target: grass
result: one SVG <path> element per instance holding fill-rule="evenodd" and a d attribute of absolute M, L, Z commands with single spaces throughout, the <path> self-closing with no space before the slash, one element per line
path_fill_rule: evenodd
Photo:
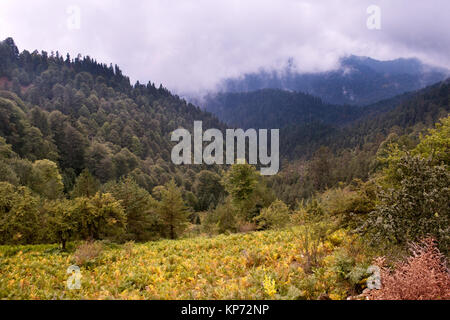
<path fill-rule="evenodd" d="M 339 257 L 355 247 L 355 239 L 341 230 L 319 245 L 318 251 L 320 263 L 310 272 L 305 273 L 302 266 L 305 261 L 298 234 L 304 231 L 301 226 L 291 230 L 255 232 L 244 234 L 221 235 L 214 238 L 197 238 L 177 240 L 165 240 L 140 244 L 131 243 L 112 246 L 104 245 L 101 253 L 91 262 L 80 266 L 81 274 L 81 290 L 70 290 L 66 288 L 66 281 L 70 275 L 66 273 L 68 267 L 75 264 L 74 245 L 71 244 L 72 251 L 63 252 L 55 245 L 19 246 L 0 246 L 0 299 L 314 299 L 325 293 L 335 299 L 344 299 L 354 286 L 342 277 L 342 270 L 336 267 Z M 364 256 L 356 254 L 350 258 L 354 266 L 364 261 Z M 336 236 L 342 239 L 336 241 Z"/>

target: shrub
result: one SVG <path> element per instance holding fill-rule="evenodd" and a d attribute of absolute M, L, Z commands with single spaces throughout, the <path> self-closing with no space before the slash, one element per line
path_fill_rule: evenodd
<path fill-rule="evenodd" d="M 289 209 L 285 203 L 279 200 L 276 200 L 267 208 L 262 209 L 260 215 L 254 218 L 258 225 L 259 229 L 277 229 L 284 228 L 288 223 L 290 219 Z"/>
<path fill-rule="evenodd" d="M 372 180 L 365 183 L 359 180 L 353 180 L 354 186 L 348 186 L 344 188 L 339 187 L 334 189 L 329 189 L 320 196 L 320 204 L 324 211 L 337 218 L 341 227 L 351 227 L 353 228 L 362 224 L 366 219 L 367 215 L 375 209 L 376 190 L 376 186 Z"/>
<path fill-rule="evenodd" d="M 214 213 L 216 216 L 218 220 L 217 225 L 219 233 L 231 232 L 235 232 L 236 230 L 236 220 L 235 213 L 233 207 L 229 201 L 227 201 L 223 204 L 221 204 L 217 206 Z"/>
<path fill-rule="evenodd" d="M 441 119 L 434 129 L 429 129 L 429 134 L 421 139 L 420 143 L 417 146 L 413 151 L 414 154 L 422 155 L 420 156 L 425 157 L 432 157 L 435 164 L 443 163 L 450 166 L 450 115 L 448 117 Z"/>
<path fill-rule="evenodd" d="M 334 262 L 332 266 L 332 269 L 336 275 L 336 279 L 337 281 L 336 286 L 343 285 L 348 288 L 348 293 L 352 294 L 361 293 L 363 289 L 366 285 L 366 278 L 370 275 L 367 271 L 368 267 L 366 263 L 359 261 L 358 257 L 353 255 L 348 249 L 342 249 L 335 252 L 334 258 Z"/>
<path fill-rule="evenodd" d="M 127 257 L 131 257 L 134 253 L 134 249 L 135 243 L 134 241 L 129 241 L 124 244 L 123 245 L 123 249 Z"/>
<path fill-rule="evenodd" d="M 75 262 L 78 266 L 84 265 L 90 262 L 92 262 L 98 257 L 99 257 L 102 252 L 103 248 L 102 244 L 97 242 L 89 241 L 90 242 L 85 242 L 78 246 L 74 254 L 74 258 Z"/>
<path fill-rule="evenodd" d="M 45 217 L 40 216 L 39 211 L 39 205 L 40 199 L 32 194 L 31 190 L 26 187 L 16 187 L 6 182 L 0 182 L 0 244 L 24 244 L 37 243 L 42 240 L 45 232 Z"/>
<path fill-rule="evenodd" d="M 255 223 L 247 222 L 243 221 L 245 222 L 240 223 L 238 227 L 239 232 L 241 233 L 245 233 L 252 232 L 257 230 L 257 225 Z"/>
<path fill-rule="evenodd" d="M 84 239 L 120 239 L 120 236 L 125 232 L 126 222 L 126 215 L 122 206 L 110 193 L 106 193 L 102 194 L 98 192 L 93 198 L 80 197 L 75 199 L 71 211 L 71 215 L 79 222 L 79 230 L 80 236 Z"/>
<path fill-rule="evenodd" d="M 396 171 L 400 181 L 400 185 L 388 189 L 380 188 L 379 197 L 380 201 L 368 222 L 369 230 L 372 229 L 375 238 L 392 240 L 399 244 L 404 244 L 410 241 L 416 241 L 429 235 L 435 237 L 439 242 L 441 249 L 448 250 L 449 235 L 450 189 L 450 172 L 446 166 L 433 166 L 430 159 L 424 159 L 407 155 L 399 160 Z"/>
<path fill-rule="evenodd" d="M 319 221 L 324 217 L 325 212 L 321 205 L 317 199 L 318 198 L 313 198 L 307 202 L 303 200 L 297 204 L 297 209 L 291 216 L 291 222 L 295 225 L 302 225 L 306 223 Z"/>
<path fill-rule="evenodd" d="M 447 267 L 445 258 L 440 252 L 435 241 L 431 238 L 426 238 L 418 244 L 412 244 L 410 248 L 411 252 L 411 256 L 407 260 L 396 263 L 393 271 L 384 266 L 384 259 L 382 258 L 376 262 L 379 266 L 382 286 L 380 290 L 371 290 L 366 295 L 368 299 L 377 300 L 435 300 L 450 299 L 450 275 Z"/>
<path fill-rule="evenodd" d="M 259 266 L 263 264 L 265 260 L 265 257 L 260 253 L 262 252 L 255 251 L 249 250 L 251 251 L 243 250 L 242 253 L 245 259 L 245 266 L 248 268 L 254 268 Z"/>
<path fill-rule="evenodd" d="M 313 268 L 318 267 L 320 263 L 322 255 L 319 248 L 322 247 L 328 232 L 328 226 L 326 222 L 322 223 L 305 224 L 302 230 L 298 235 L 299 240 L 300 244 L 301 256 L 305 259 L 302 267 L 305 273 L 309 273 L 313 272 Z"/>

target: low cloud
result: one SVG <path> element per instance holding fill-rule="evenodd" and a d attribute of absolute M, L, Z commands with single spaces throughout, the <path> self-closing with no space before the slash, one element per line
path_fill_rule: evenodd
<path fill-rule="evenodd" d="M 324 71 L 337 67 L 339 57 L 351 54 L 362 55 L 384 60 L 402 57 L 417 57 L 427 63 L 450 68 L 450 37 L 448 23 L 450 4 L 447 0 L 414 1 L 400 0 L 367 1 L 355 0 L 342 1 L 332 0 L 317 1 L 277 0 L 223 0 L 161 0 L 139 1 L 135 0 L 119 1 L 80 0 L 64 1 L 36 0 L 1 0 L 0 5 L 0 37 L 12 36 L 20 49 L 55 51 L 62 53 L 89 55 L 101 62 L 118 64 L 133 81 L 161 83 L 175 92 L 190 93 L 213 89 L 223 78 L 234 77 L 261 69 L 278 69 L 285 65 L 289 58 L 293 58 L 298 71 Z M 381 8 L 381 30 L 369 30 L 366 25 L 368 7 L 373 4 Z M 79 28 L 73 25 L 73 15 L 80 11 Z"/>

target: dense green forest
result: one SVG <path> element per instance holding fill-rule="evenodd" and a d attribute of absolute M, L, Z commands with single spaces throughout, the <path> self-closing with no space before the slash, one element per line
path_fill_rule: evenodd
<path fill-rule="evenodd" d="M 279 198 L 293 206 L 299 200 L 308 198 L 316 192 L 335 186 L 340 182 L 349 183 L 355 179 L 367 180 L 370 174 L 377 169 L 376 157 L 380 147 L 389 142 L 400 140 L 402 145 L 412 146 L 418 143 L 419 136 L 440 119 L 448 115 L 450 111 L 449 102 L 449 79 L 415 92 L 408 93 L 367 106 L 343 106 L 326 104 L 318 98 L 306 94 L 275 89 L 266 89 L 253 92 L 221 93 L 207 97 L 205 102 L 206 108 L 232 127 L 255 128 L 280 128 L 281 132 L 280 149 L 283 169 L 280 174 L 269 179 L 269 184 Z"/>
<path fill-rule="evenodd" d="M 88 57 L 71 59 L 68 55 L 64 60 L 58 53 L 52 54 L 23 51 L 20 55 L 12 39 L 6 39 L 0 46 L 2 61 L 0 68 L 1 81 L 4 91 L 1 92 L 1 122 L 0 133 L 18 156 L 31 161 L 48 159 L 57 163 L 61 171 L 66 192 L 71 190 L 76 178 L 84 169 L 88 169 L 102 183 L 130 174 L 134 176 L 141 186 L 149 190 L 174 178 L 180 181 L 183 174 L 194 174 L 180 167 L 176 168 L 169 162 L 171 149 L 170 132 L 179 127 L 191 128 L 194 120 L 202 120 L 205 127 L 223 128 L 223 126 L 211 115 L 175 96 L 161 86 L 157 88 L 152 84 L 142 85 L 138 83 L 131 87 L 128 77 L 123 76 L 119 68 L 100 64 Z"/>
<path fill-rule="evenodd" d="M 279 89 L 263 89 L 254 92 L 222 93 L 207 96 L 204 104 L 206 109 L 214 114 L 220 119 L 231 126 L 241 128 L 281 128 L 291 125 L 295 125 L 314 122 L 321 122 L 327 124 L 341 125 L 353 121 L 361 116 L 364 110 L 359 107 L 346 105 L 333 105 L 325 103 L 319 98 L 299 92 L 292 92 Z"/>
<path fill-rule="evenodd" d="M 449 81 L 445 80 L 416 92 L 408 93 L 367 106 L 333 105 L 325 103 L 319 98 L 299 92 L 284 91 L 279 89 L 267 89 L 251 92 L 229 93 L 220 93 L 212 95 L 206 97 L 204 104 L 207 110 L 211 112 L 231 127 L 250 128 L 280 128 L 283 138 L 280 146 L 282 155 L 289 160 L 311 157 L 312 153 L 321 146 L 325 145 L 331 148 L 333 152 L 346 148 L 360 147 L 367 143 L 373 142 L 378 138 L 387 136 L 390 132 L 394 131 L 401 134 L 413 131 L 419 131 L 431 126 L 439 119 L 446 116 L 448 112 L 448 91 Z"/>
<path fill-rule="evenodd" d="M 151 83 L 144 85 L 136 83 L 133 87 L 117 66 L 113 67 L 98 63 L 89 57 L 64 58 L 57 53 L 18 51 L 13 39 L 9 38 L 0 43 L 0 87 L 0 130 L 1 160 L 0 180 L 10 183 L 4 187 L 7 194 L 12 192 L 13 185 L 17 193 L 24 192 L 23 196 L 31 204 L 36 203 L 25 197 L 37 196 L 54 201 L 62 199 L 94 196 L 100 189 L 109 191 L 118 197 L 117 192 L 132 193 L 134 198 L 129 202 L 136 206 L 133 213 L 128 215 L 128 230 L 133 226 L 146 229 L 148 225 L 140 220 L 130 221 L 132 214 L 137 214 L 136 219 L 148 219 L 148 211 L 151 206 L 149 192 L 174 180 L 183 191 L 183 201 L 187 203 L 190 211 L 206 206 L 202 186 L 203 166 L 174 166 L 170 160 L 171 143 L 169 134 L 178 127 L 191 128 L 195 120 L 202 120 L 204 127 L 225 128 L 216 118 L 172 94 L 161 86 L 157 88 Z M 33 239 L 21 238 L 19 242 L 51 241 L 52 236 L 29 219 L 29 224 L 34 225 Z M 153 226 L 152 232 L 144 236 L 134 230 L 129 236 L 140 240 L 155 236 L 155 231 Z M 117 205 L 112 198 L 100 196 L 99 201 Z M 123 222 L 121 209 L 111 215 Z M 218 202 L 220 194 L 209 193 L 207 197 L 219 197 L 210 201 Z M 4 241 L 9 238 L 8 231 L 2 235 Z M 219 168 L 208 167 L 212 174 Z M 159 230 L 157 234 L 165 235 L 165 231 Z M 100 236 L 92 234 L 85 236 Z"/>

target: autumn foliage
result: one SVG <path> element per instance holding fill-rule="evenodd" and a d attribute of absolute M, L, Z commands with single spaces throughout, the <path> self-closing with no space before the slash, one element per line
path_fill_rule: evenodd
<path fill-rule="evenodd" d="M 396 263 L 393 271 L 384 265 L 384 258 L 380 258 L 375 262 L 380 266 L 382 286 L 380 290 L 372 290 L 366 295 L 369 300 L 446 300 L 450 299 L 450 274 L 447 266 L 445 257 L 441 254 L 434 239 L 430 238 L 426 238 L 419 243 L 411 245 L 411 256 L 404 261 Z"/>

